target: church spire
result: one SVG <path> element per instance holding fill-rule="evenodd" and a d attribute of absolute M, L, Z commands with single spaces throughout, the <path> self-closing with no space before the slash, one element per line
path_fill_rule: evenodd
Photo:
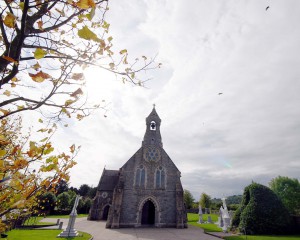
<path fill-rule="evenodd" d="M 142 145 L 144 146 L 149 145 L 153 145 L 162 147 L 162 142 L 161 138 L 160 129 L 161 120 L 158 115 L 155 108 L 155 104 L 153 104 L 153 108 L 151 112 L 147 118 L 146 119 L 146 131 Z"/>

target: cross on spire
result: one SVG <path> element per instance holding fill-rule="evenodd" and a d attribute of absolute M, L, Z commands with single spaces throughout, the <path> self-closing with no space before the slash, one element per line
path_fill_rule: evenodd
<path fill-rule="evenodd" d="M 157 105 L 153 104 L 153 108 L 155 108 L 155 106 Z"/>

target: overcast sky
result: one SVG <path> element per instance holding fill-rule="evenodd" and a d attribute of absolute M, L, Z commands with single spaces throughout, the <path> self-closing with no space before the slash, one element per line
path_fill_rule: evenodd
<path fill-rule="evenodd" d="M 56 137 L 62 146 L 68 146 L 75 142 L 83 146 L 77 160 L 78 164 L 71 170 L 71 185 L 77 187 L 85 183 L 96 187 L 104 167 L 108 169 L 118 169 L 140 148 L 146 128 L 145 121 L 155 102 L 157 112 L 162 120 L 161 131 L 164 148 L 182 173 L 182 183 L 184 188 L 190 190 L 197 200 L 202 192 L 217 197 L 242 194 L 244 187 L 254 181 L 267 185 L 270 180 L 279 175 L 299 178 L 300 168 L 300 35 L 300 0 L 253 0 L 249 1 L 235 0 L 192 0 L 188 1 L 180 0 L 115 0 L 110 2 L 110 10 L 107 15 L 107 19 L 111 24 L 110 32 L 114 39 L 114 45 L 121 49 L 127 48 L 133 59 L 142 55 L 153 57 L 158 53 L 157 60 L 163 64 L 163 68 L 146 73 L 152 80 L 147 83 L 147 88 L 135 87 L 115 80 L 113 76 L 95 70 L 86 72 L 90 100 L 98 102 L 104 99 L 110 103 L 106 119 L 103 111 L 98 111 L 92 116 L 80 122 L 71 122 L 70 127 L 62 130 Z"/>

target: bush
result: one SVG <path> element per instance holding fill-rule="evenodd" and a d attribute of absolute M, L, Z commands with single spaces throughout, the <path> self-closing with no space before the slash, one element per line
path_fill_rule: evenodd
<path fill-rule="evenodd" d="M 291 222 L 290 217 L 288 211 L 285 207 L 281 201 L 273 191 L 266 187 L 260 184 L 253 183 L 245 188 L 241 205 L 236 212 L 233 218 L 232 223 L 232 227 L 238 227 L 241 232 L 252 235 L 255 234 L 282 234 L 290 232 L 290 226 Z"/>

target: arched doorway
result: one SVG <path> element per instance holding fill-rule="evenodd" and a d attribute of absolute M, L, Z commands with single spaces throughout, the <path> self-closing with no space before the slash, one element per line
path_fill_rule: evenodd
<path fill-rule="evenodd" d="M 154 225 L 155 221 L 155 207 L 152 201 L 148 200 L 149 201 L 146 201 L 143 207 L 142 212 L 141 224 L 144 225 Z"/>
<path fill-rule="evenodd" d="M 102 219 L 105 220 L 107 220 L 110 206 L 109 205 L 105 206 L 105 208 L 103 210 L 103 215 Z"/>

